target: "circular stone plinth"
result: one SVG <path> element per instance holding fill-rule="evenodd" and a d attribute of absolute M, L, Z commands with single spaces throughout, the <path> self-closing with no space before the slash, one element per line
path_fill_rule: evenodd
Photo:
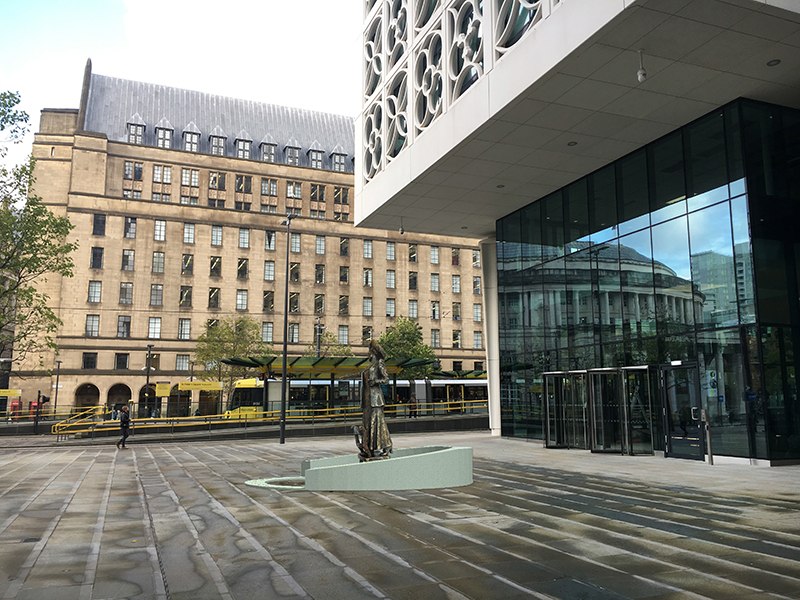
<path fill-rule="evenodd" d="M 302 477 L 284 477 L 280 478 L 259 479 L 246 481 L 245 485 L 255 487 L 288 490 L 301 490 L 305 489 L 305 479 Z"/>

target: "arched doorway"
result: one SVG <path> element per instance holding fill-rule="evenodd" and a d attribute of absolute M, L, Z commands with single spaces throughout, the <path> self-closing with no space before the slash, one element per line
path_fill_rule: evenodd
<path fill-rule="evenodd" d="M 129 387 L 124 384 L 116 384 L 109 389 L 107 400 L 107 408 L 110 413 L 110 418 L 115 419 L 117 418 L 119 409 L 124 405 L 128 405 L 131 399 L 132 393 Z"/>
<path fill-rule="evenodd" d="M 190 416 L 191 391 L 181 392 L 178 388 L 177 384 L 171 388 L 167 409 L 167 417 L 185 417 Z"/>
<path fill-rule="evenodd" d="M 139 393 L 137 414 L 137 418 L 157 418 L 161 416 L 161 399 L 156 396 L 156 391 L 155 384 L 151 383 L 149 387 L 149 399 L 147 392 L 147 386 L 142 386 Z"/>
<path fill-rule="evenodd" d="M 93 384 L 87 383 L 78 387 L 75 393 L 75 397 L 74 406 L 81 409 L 98 406 L 100 397 L 99 389 Z"/>
<path fill-rule="evenodd" d="M 199 407 L 198 405 L 199 415 L 208 415 L 219 414 L 220 410 L 218 407 L 220 392 L 214 391 L 200 391 L 199 394 Z"/>

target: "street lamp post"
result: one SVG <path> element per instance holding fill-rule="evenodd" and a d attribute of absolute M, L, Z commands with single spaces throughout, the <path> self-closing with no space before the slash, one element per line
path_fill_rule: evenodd
<path fill-rule="evenodd" d="M 322 327 L 321 323 L 321 316 L 317 316 L 316 331 L 316 357 L 320 359 L 321 349 L 321 339 L 323 325 Z"/>
<path fill-rule="evenodd" d="M 60 366 L 63 360 L 56 360 L 57 366 L 57 370 L 56 387 L 54 396 L 53 411 L 53 416 L 57 421 L 57 406 L 59 386 L 60 372 Z"/>
<path fill-rule="evenodd" d="M 288 320 L 289 278 L 289 272 L 291 244 L 291 231 L 290 233 L 291 221 L 295 215 L 291 214 L 287 214 L 286 219 L 280 223 L 287 226 L 287 249 L 285 269 L 285 285 L 283 339 L 282 374 L 281 402 L 280 421 L 280 433 L 279 444 L 285 444 L 285 429 L 287 398 L 287 384 Z"/>
<path fill-rule="evenodd" d="M 150 398 L 150 389 L 149 385 L 150 379 L 151 361 L 152 349 L 154 346 L 154 344 L 147 344 L 147 358 L 146 371 L 147 369 L 146 378 L 146 388 L 145 397 L 146 407 L 149 408 Z"/>

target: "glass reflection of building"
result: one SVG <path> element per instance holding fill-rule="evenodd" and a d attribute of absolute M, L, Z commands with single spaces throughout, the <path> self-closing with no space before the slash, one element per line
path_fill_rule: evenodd
<path fill-rule="evenodd" d="M 651 411 L 647 417 L 652 450 L 670 452 L 700 415 L 688 410 L 693 407 L 708 411 L 714 454 L 772 460 L 800 459 L 800 411 L 795 374 L 800 356 L 793 353 L 795 339 L 800 342 L 800 111 L 740 99 L 497 221 L 502 423 L 503 435 L 544 439 L 553 434 L 552 373 L 560 374 L 559 393 L 574 393 L 577 383 L 566 376 L 596 371 L 596 405 L 602 407 L 601 369 L 647 367 Z M 593 444 L 609 432 L 595 431 Z M 627 418 L 635 422 L 637 411 L 635 407 Z"/>

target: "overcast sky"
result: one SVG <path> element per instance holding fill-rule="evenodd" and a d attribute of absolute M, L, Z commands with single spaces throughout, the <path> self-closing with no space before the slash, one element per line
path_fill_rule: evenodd
<path fill-rule="evenodd" d="M 0 0 L 0 22 L 3 26 L 0 60 L 0 90 L 20 91 L 24 109 L 30 114 L 32 132 L 38 129 L 41 108 L 78 108 L 84 67 L 88 57 L 92 59 L 94 73 L 288 106 L 354 116 L 360 110 L 360 32 L 362 24 L 362 0 L 229 0 L 205 3 L 182 0 Z M 13 148 L 5 162 L 20 162 L 30 151 L 32 134 L 24 144 Z"/>

